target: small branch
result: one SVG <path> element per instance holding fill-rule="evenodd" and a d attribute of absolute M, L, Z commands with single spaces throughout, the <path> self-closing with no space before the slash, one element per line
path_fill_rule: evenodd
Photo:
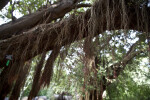
<path fill-rule="evenodd" d="M 93 5 L 89 4 L 79 4 L 75 6 L 77 7 L 75 8 L 87 7 L 91 7 Z"/>
<path fill-rule="evenodd" d="M 134 51 L 136 46 L 139 42 L 138 40 L 137 42 L 132 45 L 126 54 L 125 57 L 129 55 L 130 53 Z"/>
<path fill-rule="evenodd" d="M 16 7 L 14 7 L 16 3 L 17 2 L 12 3 L 12 1 L 10 1 L 10 5 L 12 6 L 11 12 L 10 10 L 12 22 L 13 22 L 17 19 L 16 18 L 13 13 L 15 9 L 14 8 Z"/>
<path fill-rule="evenodd" d="M 129 61 L 138 54 L 146 50 L 143 49 L 135 52 L 134 51 L 129 54 L 122 60 L 122 64 L 125 64 L 126 65 L 128 61 Z"/>

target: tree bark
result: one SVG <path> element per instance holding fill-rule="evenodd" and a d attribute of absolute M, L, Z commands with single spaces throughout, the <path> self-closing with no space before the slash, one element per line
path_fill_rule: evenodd
<path fill-rule="evenodd" d="M 10 22 L 6 24 L 0 26 L 0 40 L 6 39 L 12 37 L 13 35 L 17 35 L 30 29 L 36 26 L 37 25 L 49 23 L 52 21 L 57 19 L 60 18 L 64 17 L 65 14 L 69 12 L 73 9 L 77 7 L 90 7 L 90 5 L 86 4 L 81 4 L 77 5 L 78 0 L 71 0 L 67 2 L 59 2 L 58 4 L 54 4 L 49 7 L 45 9 L 42 9 L 32 14 L 26 15 L 18 19 L 14 22 Z M 73 1 L 77 1 L 77 2 L 73 2 Z M 66 1 L 64 0 L 63 0 L 61 1 Z"/>
<path fill-rule="evenodd" d="M 24 85 L 26 80 L 25 80 L 28 74 L 31 67 L 31 61 L 28 61 L 24 67 L 21 67 L 21 69 L 19 73 L 19 76 L 15 83 L 14 87 L 10 96 L 10 100 L 18 100 L 18 99 L 20 95 L 21 89 L 22 89 Z"/>

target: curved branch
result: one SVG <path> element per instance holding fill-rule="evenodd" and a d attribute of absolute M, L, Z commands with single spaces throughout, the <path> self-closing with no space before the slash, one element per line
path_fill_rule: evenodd
<path fill-rule="evenodd" d="M 63 2 L 63 3 L 61 2 L 57 4 L 52 5 L 48 8 L 47 9 L 43 9 L 40 11 L 38 11 L 30 15 L 27 15 L 22 17 L 18 19 L 14 22 L 10 22 L 6 24 L 0 26 L 0 40 L 6 39 L 12 37 L 14 35 L 21 34 L 19 33 L 27 30 L 30 29 L 35 26 L 43 23 L 49 23 L 54 20 L 60 18 L 62 18 L 65 14 L 69 12 L 76 7 L 76 3 L 71 2 L 70 4 L 70 1 L 66 1 L 68 2 Z"/>
<path fill-rule="evenodd" d="M 87 7 L 91 7 L 91 4 L 78 4 L 76 7 L 76 8 Z"/>
<path fill-rule="evenodd" d="M 138 42 L 137 42 L 133 44 L 130 48 L 128 52 L 127 52 L 125 57 L 120 61 L 114 64 L 109 67 L 110 68 L 113 70 L 113 75 L 109 76 L 108 75 L 108 79 L 116 79 L 120 74 L 131 59 L 132 59 L 142 52 L 146 51 L 144 50 L 146 49 L 143 49 L 136 51 L 132 50 L 136 48 L 134 47 L 136 47 Z"/>

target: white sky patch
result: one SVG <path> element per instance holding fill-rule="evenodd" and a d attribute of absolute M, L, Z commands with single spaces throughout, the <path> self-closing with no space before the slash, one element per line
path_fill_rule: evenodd
<path fill-rule="evenodd" d="M 132 72 L 132 74 L 131 74 L 134 81 L 138 83 L 139 85 L 144 84 L 150 84 L 150 79 L 147 78 L 148 74 L 149 76 L 150 71 L 150 67 L 147 66 L 149 65 L 148 62 L 149 58 L 148 57 L 146 58 L 141 59 L 141 60 L 138 70 L 135 71 L 137 72 Z M 136 66 L 135 65 L 135 67 L 136 67 Z"/>
<path fill-rule="evenodd" d="M 13 14 L 14 14 L 14 15 L 17 19 L 23 16 L 24 15 L 18 12 L 20 11 L 16 10 L 15 10 Z"/>
<path fill-rule="evenodd" d="M 7 12 L 6 9 L 2 9 L 2 12 L 1 10 L 0 15 L 4 16 L 4 18 L 1 18 L 0 16 L 0 25 L 6 23 L 10 21 L 9 19 L 5 18 L 4 12 L 5 14 Z"/>
<path fill-rule="evenodd" d="M 11 21 L 11 19 L 6 18 L 5 15 L 7 12 L 8 8 L 10 4 L 9 2 L 0 12 L 0 16 L 1 15 L 5 17 L 3 18 L 0 17 L 0 25 L 4 24 Z M 23 16 L 21 13 L 20 14 L 18 10 L 15 10 L 13 13 L 13 14 L 17 19 Z M 15 2 L 20 0 L 12 0 L 12 2 L 16 1 Z"/>
<path fill-rule="evenodd" d="M 149 58 L 143 58 L 141 62 L 142 67 L 144 65 L 148 65 L 149 63 Z"/>

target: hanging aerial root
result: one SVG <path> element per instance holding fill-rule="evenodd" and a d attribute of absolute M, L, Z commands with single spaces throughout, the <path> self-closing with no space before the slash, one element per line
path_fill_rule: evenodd
<path fill-rule="evenodd" d="M 54 48 L 50 55 L 45 65 L 45 67 L 40 80 L 40 86 L 44 85 L 42 86 L 48 86 L 50 83 L 50 81 L 52 77 L 53 73 L 53 69 L 54 63 L 60 51 L 60 47 L 56 47 L 55 50 Z"/>
<path fill-rule="evenodd" d="M 9 94 L 10 93 L 12 88 L 13 88 L 14 84 L 16 81 L 17 79 L 18 81 L 19 73 L 22 69 L 24 65 L 25 61 L 23 57 L 25 55 L 21 52 L 23 51 L 20 49 L 22 42 L 21 42 L 17 49 L 18 49 L 18 52 L 14 52 L 13 50 L 13 56 L 16 56 L 17 58 L 18 59 L 13 59 L 12 64 L 13 65 L 5 67 L 2 73 L 1 72 L 0 81 L 0 99 L 4 100 L 2 99 L 8 95 L 6 94 Z M 23 47 L 24 49 L 27 47 Z M 5 76 L 2 76 L 3 75 Z M 2 94 L 4 95 L 1 95 Z"/>
<path fill-rule="evenodd" d="M 19 98 L 21 90 L 23 87 L 25 83 L 26 79 L 27 76 L 30 70 L 31 66 L 31 61 L 28 61 L 28 63 L 27 61 L 23 67 L 22 66 L 20 71 L 19 74 L 18 79 L 16 81 L 13 89 L 10 97 L 10 100 L 17 100 Z"/>
<path fill-rule="evenodd" d="M 36 67 L 34 74 L 34 77 L 31 91 L 30 92 L 28 98 L 28 100 L 32 100 L 32 98 L 36 96 L 38 93 L 40 89 L 40 85 L 39 82 L 42 72 L 42 68 L 43 68 L 46 55 L 46 51 L 45 53 L 43 53 L 40 61 Z"/>

